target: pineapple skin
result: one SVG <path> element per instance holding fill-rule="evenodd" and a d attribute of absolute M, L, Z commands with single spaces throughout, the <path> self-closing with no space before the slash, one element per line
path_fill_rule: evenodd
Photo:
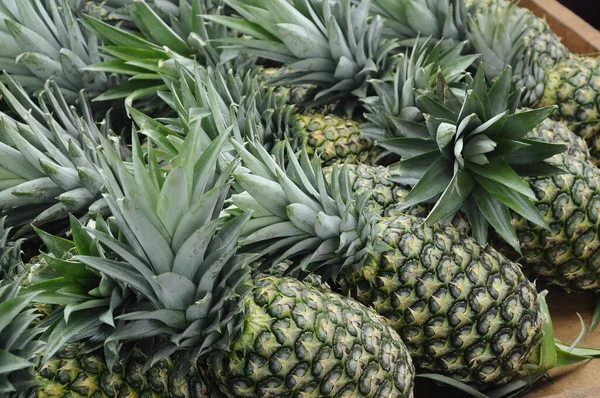
<path fill-rule="evenodd" d="M 490 246 L 482 247 L 474 240 L 454 228 L 437 224 L 432 227 L 423 227 L 423 219 L 407 216 L 381 219 L 378 225 L 378 239 L 390 247 L 386 251 L 369 255 L 363 265 L 344 277 L 341 282 L 345 291 L 360 302 L 370 305 L 390 322 L 407 346 L 418 370 L 442 373 L 480 388 L 487 388 L 510 381 L 530 355 L 541 338 L 543 320 L 535 287 L 524 275 L 519 265 L 510 261 Z"/>
<path fill-rule="evenodd" d="M 162 360 L 147 371 L 143 371 L 146 359 L 142 353 L 135 350 L 127 361 L 118 361 L 112 371 L 109 370 L 102 355 L 96 354 L 82 354 L 80 344 L 66 345 L 59 353 L 42 365 L 36 374 L 39 385 L 36 397 L 41 398 L 67 398 L 84 397 L 93 398 L 132 397 L 160 398 L 164 397 L 189 398 L 208 398 L 212 396 L 203 381 L 198 377 L 192 376 L 180 379 L 170 360 Z"/>
<path fill-rule="evenodd" d="M 569 291 L 596 290 L 600 289 L 600 219 L 599 215 L 600 203 L 600 170 L 587 160 L 563 154 L 552 157 L 550 163 L 567 171 L 568 173 L 551 177 L 529 179 L 529 183 L 538 198 L 536 205 L 550 227 L 550 231 L 532 225 L 514 216 L 513 221 L 520 240 L 524 264 L 537 275 L 541 276 L 551 283 L 561 286 Z"/>
<path fill-rule="evenodd" d="M 281 278 L 270 276 L 261 276 L 256 278 L 251 291 L 244 300 L 246 318 L 242 333 L 231 345 L 231 350 L 224 355 L 218 354 L 211 358 L 211 368 L 223 393 L 230 397 L 322 397 L 326 396 L 379 397 L 412 397 L 414 369 L 406 348 L 397 333 L 376 313 L 353 300 L 290 278 Z"/>
<path fill-rule="evenodd" d="M 586 57 L 573 57 L 555 65 L 553 69 L 548 72 L 544 94 L 538 106 L 558 105 L 559 107 L 556 117 L 568 122 L 575 133 L 585 139 L 596 164 L 600 161 L 600 141 L 597 136 L 600 131 L 600 59 Z"/>

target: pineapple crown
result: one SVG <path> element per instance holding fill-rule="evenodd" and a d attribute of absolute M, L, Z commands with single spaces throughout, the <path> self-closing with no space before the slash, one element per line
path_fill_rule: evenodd
<path fill-rule="evenodd" d="M 316 86 L 309 105 L 329 104 L 341 99 L 346 101 L 354 97 L 365 97 L 368 87 L 368 78 L 384 76 L 388 68 L 389 55 L 397 46 L 396 41 L 382 39 L 383 22 L 380 16 L 369 18 L 370 1 L 363 1 L 353 6 L 350 0 L 325 1 L 321 0 L 295 0 L 291 2 L 284 0 L 268 0 L 257 2 L 250 0 L 226 0 L 227 4 L 237 11 L 243 19 L 237 17 L 207 16 L 207 18 L 236 29 L 253 39 L 233 38 L 222 40 L 229 49 L 261 57 L 285 64 L 292 70 L 273 79 L 270 83 L 278 85 L 293 85 L 310 84 Z"/>
<path fill-rule="evenodd" d="M 440 73 L 435 94 L 423 93 L 417 98 L 417 105 L 427 116 L 425 123 L 404 125 L 405 136 L 391 139 L 384 144 L 388 149 L 401 156 L 402 160 L 390 167 L 394 181 L 414 185 L 413 189 L 404 199 L 404 208 L 432 200 L 435 204 L 425 222 L 428 226 L 438 221 L 452 218 L 460 208 L 465 212 L 475 236 L 481 244 L 486 242 L 488 222 L 513 247 L 519 252 L 518 238 L 511 222 L 509 208 L 542 228 L 549 228 L 531 200 L 536 200 L 535 194 L 521 176 L 538 176 L 555 174 L 563 171 L 547 164 L 544 160 L 564 151 L 567 146 L 528 139 L 525 135 L 554 112 L 556 107 L 549 107 L 515 113 L 520 100 L 521 90 L 510 93 L 512 70 L 508 67 L 489 89 L 486 83 L 483 68 L 479 68 L 474 78 L 467 86 L 463 99 L 450 90 Z"/>
<path fill-rule="evenodd" d="M 105 196 L 126 244 L 99 230 L 87 229 L 99 242 L 114 252 L 118 261 L 94 256 L 78 256 L 74 258 L 119 283 L 125 283 L 145 300 L 146 304 L 118 317 L 117 327 L 105 341 L 105 350 L 116 354 L 121 343 L 149 338 L 157 339 L 154 354 L 149 356 L 152 363 L 176 353 L 180 356 L 182 366 L 190 366 L 199 356 L 218 349 L 225 349 L 241 327 L 242 318 L 240 300 L 248 288 L 249 272 L 246 266 L 258 256 L 251 254 L 236 254 L 238 238 L 250 214 L 243 214 L 230 220 L 219 216 L 229 189 L 228 181 L 237 162 L 231 162 L 220 174 L 216 168 L 223 144 L 231 131 L 226 130 L 202 152 L 198 133 L 186 136 L 183 149 L 173 161 L 171 170 L 165 177 L 151 148 L 147 151 L 148 165 L 144 164 L 142 150 L 137 137 L 133 136 L 133 161 L 130 170 L 119 158 L 114 150 L 103 149 L 101 156 L 102 169 L 107 191 Z"/>
<path fill-rule="evenodd" d="M 36 228 L 36 233 L 48 249 L 48 253 L 40 252 L 37 262 L 31 265 L 22 289 L 22 293 L 37 293 L 35 301 L 60 307 L 42 322 L 48 329 L 43 336 L 45 345 L 43 362 L 47 361 L 66 344 L 77 340 L 92 339 L 106 334 L 115 327 L 115 316 L 125 306 L 135 303 L 135 299 L 125 283 L 118 284 L 115 280 L 92 269 L 74 258 L 79 255 L 95 256 L 103 258 L 109 257 L 112 253 L 107 251 L 89 234 L 75 217 L 70 216 L 70 226 L 71 240 L 52 235 Z M 99 218 L 94 222 L 89 224 L 96 230 L 119 239 L 119 232 L 112 221 Z"/>
<path fill-rule="evenodd" d="M 161 93 L 161 97 L 178 113 L 179 118 L 174 120 L 177 128 L 183 132 L 194 127 L 197 121 L 203 121 L 202 130 L 208 133 L 211 141 L 217 138 L 219 129 L 217 123 L 227 126 L 233 126 L 232 135 L 241 143 L 256 136 L 264 146 L 271 150 L 277 140 L 283 139 L 285 128 L 292 125 L 292 116 L 297 112 L 294 107 L 286 104 L 284 97 L 276 95 L 273 88 L 265 87 L 259 76 L 250 72 L 243 75 L 237 74 L 230 70 L 225 73 L 195 64 L 192 70 L 183 66 L 179 67 L 178 78 L 164 77 L 169 92 Z M 211 117 L 197 117 L 210 112 Z"/>
<path fill-rule="evenodd" d="M 203 0 L 180 1 L 175 13 L 170 14 L 168 19 L 161 17 L 155 8 L 143 1 L 133 1 L 129 14 L 140 34 L 132 33 L 125 28 L 113 26 L 89 15 L 85 15 L 85 25 L 108 44 L 101 49 L 112 59 L 90 66 L 88 70 L 114 72 L 134 76 L 136 80 L 130 80 L 104 93 L 96 100 L 109 100 L 126 97 L 126 104 L 130 105 L 135 100 L 155 94 L 158 89 L 165 88 L 160 80 L 156 78 L 158 72 L 168 75 L 177 73 L 176 62 L 191 64 L 194 58 L 204 65 L 225 70 L 232 68 L 241 71 L 254 65 L 254 60 L 236 56 L 234 52 L 222 51 L 212 44 L 215 40 L 237 35 L 235 32 L 222 25 L 210 21 L 204 14 L 213 13 L 218 16 L 223 13 L 223 3 Z"/>
<path fill-rule="evenodd" d="M 288 142 L 282 142 L 288 155 L 289 165 L 286 171 L 259 143 L 247 142 L 247 148 L 236 141 L 232 141 L 249 172 L 239 172 L 234 175 L 241 191 L 231 197 L 234 207 L 228 210 L 236 215 L 238 211 L 252 212 L 252 219 L 244 228 L 241 243 L 247 251 L 260 253 L 267 257 L 262 265 L 271 266 L 287 259 L 299 260 L 296 267 L 291 268 L 286 272 L 297 274 L 303 271 L 318 272 L 326 278 L 337 276 L 344 267 L 359 264 L 367 254 L 375 249 L 371 245 L 373 235 L 377 233 L 375 213 L 364 211 L 371 196 L 370 192 L 357 196 L 353 194 L 347 167 L 335 167 L 331 173 L 331 182 L 327 182 L 318 159 L 310 161 L 305 151 L 297 158 Z"/>
<path fill-rule="evenodd" d="M 25 239 L 19 239 L 15 241 L 10 240 L 9 236 L 12 228 L 8 227 L 8 228 L 5 227 L 6 217 L 2 217 L 0 220 L 0 280 L 7 279 L 14 279 L 23 271 L 24 265 L 21 256 L 21 245 Z"/>
<path fill-rule="evenodd" d="M 44 348 L 44 343 L 36 338 L 42 333 L 44 329 L 32 325 L 38 317 L 36 310 L 29 307 L 37 293 L 20 294 L 20 287 L 21 277 L 9 283 L 0 280 L 0 358 L 3 365 L 0 369 L 0 397 L 13 397 L 28 396 L 28 392 L 36 385 L 35 377 L 29 371 L 33 368 L 35 359 Z"/>
<path fill-rule="evenodd" d="M 559 38 L 550 28 L 545 21 L 537 17 L 530 11 L 509 2 L 494 2 L 478 12 L 471 15 L 469 21 L 469 40 L 481 55 L 481 60 L 486 64 L 486 75 L 490 81 L 501 75 L 506 65 L 512 65 L 515 87 L 526 89 L 522 96 L 521 101 L 521 106 L 535 106 L 542 96 L 545 87 L 546 71 L 554 66 L 554 64 L 569 57 L 569 50 L 561 43 Z M 542 48 L 535 43 L 539 40 L 546 48 Z"/>
<path fill-rule="evenodd" d="M 87 212 L 102 214 L 106 209 L 100 194 L 102 179 L 95 167 L 97 161 L 95 147 L 100 144 L 99 137 L 108 134 L 110 123 L 105 123 L 101 130 L 95 123 L 86 97 L 82 91 L 79 96 L 80 112 L 70 106 L 56 82 L 52 80 L 47 81 L 36 102 L 32 101 L 19 83 L 9 75 L 5 75 L 7 85 L 0 83 L 0 91 L 5 101 L 20 120 L 16 120 L 6 114 L 0 113 L 0 188 L 0 209 L 5 211 L 11 226 L 25 225 L 14 235 L 19 236 L 30 231 L 30 223 L 38 226 L 54 221 L 65 220 L 70 212 L 84 217 Z"/>
<path fill-rule="evenodd" d="M 469 10 L 464 0 L 373 0 L 372 10 L 384 17 L 384 35 L 400 40 L 403 46 L 418 46 L 421 38 L 429 36 L 438 41 L 445 39 L 447 45 L 453 45 L 466 40 L 467 36 L 467 17 Z"/>
<path fill-rule="evenodd" d="M 86 89 L 92 97 L 107 89 L 112 83 L 106 74 L 93 71 L 83 71 L 83 67 L 101 61 L 98 51 L 98 38 L 81 28 L 67 0 L 8 0 L 0 3 L 0 31 L 3 31 L 3 51 L 0 69 L 9 73 L 22 84 L 25 90 L 31 94 L 43 88 L 47 79 L 53 78 L 68 103 L 73 103 L 79 98 L 80 89 Z"/>
<path fill-rule="evenodd" d="M 365 117 L 370 123 L 369 127 L 361 131 L 376 140 L 398 136 L 404 123 L 420 123 L 424 121 L 424 116 L 416 103 L 417 91 L 432 91 L 435 87 L 438 72 L 442 74 L 450 87 L 458 86 L 462 88 L 466 69 L 477 60 L 478 55 L 461 55 L 467 43 L 463 41 L 443 50 L 443 41 L 434 42 L 431 38 L 398 55 L 393 75 L 393 81 L 386 81 L 375 79 L 370 80 L 377 95 L 363 99 L 366 110 Z"/>

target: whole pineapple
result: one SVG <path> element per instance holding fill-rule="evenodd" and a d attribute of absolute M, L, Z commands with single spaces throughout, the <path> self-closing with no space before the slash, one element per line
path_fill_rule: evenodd
<path fill-rule="evenodd" d="M 171 356 L 183 372 L 199 360 L 208 365 L 220 389 L 229 397 L 262 397 L 309 392 L 323 396 L 350 393 L 360 397 L 407 397 L 411 395 L 413 370 L 410 358 L 400 338 L 383 319 L 364 306 L 332 293 L 322 292 L 310 285 L 290 278 L 250 276 L 248 266 L 258 258 L 255 254 L 237 253 L 238 240 L 250 215 L 242 213 L 232 219 L 219 217 L 229 190 L 229 178 L 237 162 L 228 163 L 219 173 L 217 167 L 228 134 L 226 130 L 199 155 L 203 143 L 198 129 L 186 136 L 183 149 L 173 161 L 173 167 L 166 177 L 156 172 L 157 160 L 149 153 L 149 167 L 136 158 L 132 172 L 128 171 L 114 150 L 104 148 L 101 156 L 107 191 L 106 199 L 125 238 L 126 244 L 98 230 L 88 230 L 102 244 L 114 251 L 117 261 L 91 255 L 74 258 L 95 270 L 129 286 L 142 297 L 143 303 L 120 317 L 115 330 L 106 340 L 106 348 L 110 350 L 122 343 L 152 338 L 155 346 L 148 354 L 154 362 Z M 139 145 L 134 139 L 134 152 L 138 153 Z"/>
<path fill-rule="evenodd" d="M 231 196 L 236 207 L 230 212 L 253 210 L 253 219 L 245 229 L 242 243 L 249 252 L 260 251 L 273 263 L 285 258 L 293 258 L 298 264 L 290 273 L 305 271 L 321 273 L 326 279 L 332 277 L 343 290 L 387 318 L 405 341 L 417 368 L 447 375 L 482 388 L 503 383 L 514 377 L 541 337 L 542 321 L 537 294 L 533 285 L 526 279 L 518 265 L 511 262 L 489 246 L 482 247 L 474 240 L 449 227 L 437 225 L 425 227 L 422 219 L 407 216 L 380 218 L 364 210 L 370 195 L 354 196 L 346 169 L 336 169 L 331 178 L 331 184 L 327 184 L 317 161 L 311 164 L 306 155 L 297 161 L 288 146 L 290 167 L 285 172 L 260 146 L 249 144 L 247 149 L 233 141 L 250 173 L 238 173 L 235 178 L 246 193 Z"/>
<path fill-rule="evenodd" d="M 325 165 L 344 162 L 353 163 L 374 163 L 379 153 L 372 141 L 361 133 L 358 122 L 350 119 L 329 114 L 301 114 L 295 106 L 287 105 L 285 99 L 277 95 L 274 88 L 268 88 L 262 85 L 259 77 L 250 73 L 241 76 L 230 70 L 225 74 L 195 65 L 193 69 L 180 67 L 177 78 L 164 77 L 170 90 L 160 95 L 177 113 L 180 118 L 169 120 L 168 130 L 163 129 L 179 139 L 181 133 L 187 134 L 199 125 L 205 126 L 204 131 L 216 131 L 215 125 L 221 123 L 227 126 L 234 124 L 232 134 L 242 142 L 257 134 L 263 144 L 269 151 L 274 151 L 277 143 L 287 139 L 291 140 L 295 148 L 301 149 L 305 144 L 311 156 L 318 156 Z M 140 127 L 145 126 L 141 131 L 147 131 L 147 135 L 157 137 L 157 129 L 151 129 L 154 124 L 145 116 L 133 110 L 132 115 Z M 175 153 L 172 143 L 165 140 L 155 140 L 166 152 Z M 201 117 L 202 113 L 197 110 L 210 111 L 211 117 Z M 210 136 L 206 139 L 214 140 L 217 136 Z"/>

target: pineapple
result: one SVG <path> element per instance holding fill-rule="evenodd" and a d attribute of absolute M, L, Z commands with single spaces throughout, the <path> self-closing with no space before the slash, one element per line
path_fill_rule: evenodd
<path fill-rule="evenodd" d="M 525 89 L 521 105 L 540 107 L 558 104 L 558 111 L 554 118 L 567 122 L 574 132 L 585 139 L 596 157 L 596 135 L 600 130 L 598 101 L 600 81 L 600 64 L 595 58 L 572 56 L 556 34 L 552 32 L 546 22 L 535 16 L 529 11 L 503 0 L 491 0 L 481 8 L 484 9 L 470 21 L 470 37 L 476 51 L 480 53 L 490 78 L 497 77 L 506 64 L 514 66 L 516 85 Z"/>
<path fill-rule="evenodd" d="M 305 105 L 315 107 L 340 101 L 347 113 L 352 113 L 356 102 L 352 99 L 366 97 L 369 78 L 383 78 L 388 72 L 391 52 L 398 46 L 395 41 L 382 38 L 383 22 L 381 16 L 369 17 L 370 1 L 363 1 L 356 5 L 349 0 L 325 1 L 302 1 L 272 0 L 257 2 L 250 0 L 224 0 L 242 17 L 206 16 L 211 20 L 224 24 L 252 38 L 248 39 L 225 39 L 225 43 L 230 44 L 229 48 L 244 54 L 253 55 L 284 64 L 289 70 L 270 80 L 270 84 L 287 86 L 309 84 L 316 86 L 307 96 Z"/>
<path fill-rule="evenodd" d="M 573 131 L 586 140 L 595 164 L 599 166 L 600 158 L 600 140 L 598 136 L 600 129 L 600 107 L 599 103 L 600 97 L 598 93 L 600 89 L 600 60 L 593 58 L 573 57 L 556 64 L 547 74 L 545 91 L 539 103 L 540 105 L 553 104 L 558 104 L 560 117 L 569 122 Z"/>
<path fill-rule="evenodd" d="M 82 70 L 85 66 L 102 61 L 98 52 L 99 40 L 80 26 L 68 0 L 1 0 L 0 5 L 0 34 L 2 38 L 2 55 L 0 59 L 0 68 L 14 77 L 30 95 L 43 89 L 47 80 L 53 77 L 67 103 L 74 103 L 79 97 L 79 91 L 85 88 L 90 97 L 95 97 L 116 82 L 104 73 Z M 8 79 L 4 76 L 1 80 L 6 83 Z"/>
<path fill-rule="evenodd" d="M 565 154 L 558 154 L 548 162 L 567 171 L 565 174 L 543 178 L 529 178 L 528 181 L 537 198 L 537 207 L 550 229 L 544 230 L 529 223 L 519 217 L 512 218 L 521 243 L 522 262 L 537 275 L 570 291 L 593 290 L 600 288 L 600 272 L 597 266 L 600 256 L 599 234 L 600 222 L 597 212 L 600 201 L 600 170 L 587 160 L 569 156 Z"/>
<path fill-rule="evenodd" d="M 125 240 L 125 244 L 98 230 L 88 231 L 106 247 L 113 250 L 118 261 L 94 256 L 78 256 L 74 258 L 118 282 L 129 285 L 144 301 L 121 316 L 114 331 L 105 341 L 105 351 L 112 352 L 131 340 L 139 344 L 152 337 L 153 349 L 146 352 L 153 363 L 171 357 L 183 373 L 199 360 L 207 366 L 218 386 L 227 397 L 268 397 L 276 394 L 334 396 L 340 394 L 353 394 L 358 397 L 408 397 L 412 395 L 413 369 L 409 355 L 400 338 L 382 318 L 369 309 L 351 300 L 290 278 L 267 276 L 250 277 L 248 265 L 259 257 L 251 253 L 237 253 L 238 239 L 251 215 L 242 213 L 232 218 L 219 217 L 229 189 L 229 178 L 238 162 L 229 162 L 216 172 L 223 146 L 229 131 L 225 128 L 200 156 L 202 136 L 196 131 L 185 137 L 184 148 L 172 163 L 172 168 L 165 178 L 158 168 L 155 156 L 149 152 L 149 166 L 142 164 L 140 143 L 134 139 L 134 159 L 132 172 L 127 169 L 114 150 L 104 147 L 101 157 L 107 192 L 106 198 Z"/>
<path fill-rule="evenodd" d="M 43 92 L 39 95 L 37 103 L 28 98 L 26 92 L 11 76 L 6 75 L 7 85 L 0 83 L 0 91 L 4 99 L 13 110 L 14 118 L 4 113 L 0 115 L 0 208 L 7 217 L 7 224 L 12 227 L 19 226 L 14 236 L 20 236 L 30 231 L 32 225 L 38 226 L 66 220 L 70 212 L 86 219 L 88 213 L 104 214 L 107 209 L 100 194 L 101 178 L 94 166 L 96 161 L 95 148 L 99 143 L 99 136 L 108 134 L 110 126 L 107 122 L 100 129 L 95 123 L 85 96 L 80 94 L 80 113 L 70 107 L 55 81 L 46 82 Z"/>
<path fill-rule="evenodd" d="M 262 143 L 268 150 L 273 151 L 277 143 L 287 138 L 291 139 L 295 147 L 300 149 L 306 144 L 311 156 L 318 155 L 324 165 L 343 162 L 356 163 L 373 163 L 379 153 L 372 141 L 361 134 L 358 123 L 350 119 L 333 115 L 311 114 L 299 114 L 296 107 L 285 104 L 285 99 L 275 94 L 274 89 L 264 87 L 257 76 L 249 73 L 242 76 L 234 74 L 231 70 L 225 74 L 195 65 L 192 71 L 184 67 L 179 68 L 178 78 L 164 78 L 170 91 L 161 94 L 161 98 L 179 114 L 179 119 L 168 119 L 171 124 L 168 128 L 180 140 L 179 133 L 187 133 L 200 123 L 208 131 L 216 131 L 212 127 L 222 119 L 226 126 L 236 122 L 232 134 L 242 142 L 251 138 L 253 134 L 258 134 Z M 157 137 L 159 133 L 150 127 L 152 123 L 148 117 L 134 110 L 131 114 L 142 130 L 152 137 Z M 173 142 L 162 139 L 156 141 L 164 151 L 174 154 Z M 211 112 L 213 118 L 199 117 L 203 114 L 199 110 Z M 219 104 L 218 111 L 212 106 L 215 102 Z M 213 140 L 215 135 L 207 138 Z"/>
<path fill-rule="evenodd" d="M 0 220 L 0 280 L 7 279 L 13 280 L 24 271 L 24 265 L 21 256 L 21 245 L 23 242 L 23 238 L 16 241 L 11 241 L 9 237 L 11 229 L 10 227 L 5 228 L 6 217 L 2 217 Z"/>
<path fill-rule="evenodd" d="M 467 14 L 473 10 L 473 5 L 467 6 L 464 0 L 373 0 L 372 8 L 374 12 L 383 16 L 388 36 L 401 40 L 402 44 L 412 46 L 421 38 L 431 37 L 435 41 L 446 40 L 445 45 L 458 43 L 467 40 Z"/>
<path fill-rule="evenodd" d="M 163 360 L 146 370 L 145 365 L 148 358 L 138 348 L 125 360 L 118 360 L 111 370 L 100 353 L 86 353 L 82 344 L 73 344 L 65 347 L 52 358 L 43 364 L 35 371 L 38 384 L 37 398 L 96 397 L 135 396 L 191 398 L 203 398 L 212 397 L 201 379 L 193 376 L 185 377 L 179 377 L 173 362 L 167 359 Z"/>
<path fill-rule="evenodd" d="M 401 156 L 401 160 L 390 167 L 393 181 L 415 185 L 404 200 L 403 207 L 407 208 L 420 203 L 431 201 L 435 203 L 426 220 L 427 225 L 447 219 L 452 219 L 458 210 L 464 211 L 473 230 L 473 235 L 481 244 L 487 241 L 488 224 L 492 226 L 505 241 L 519 252 L 519 244 L 515 229 L 511 226 L 509 208 L 529 221 L 545 229 L 549 228 L 531 201 L 536 199 L 535 194 L 521 176 L 543 176 L 562 171 L 549 165 L 544 160 L 567 149 L 565 145 L 526 139 L 525 135 L 554 112 L 555 108 L 551 107 L 515 113 L 520 97 L 520 91 L 510 94 L 512 75 L 510 67 L 488 88 L 482 67 L 461 93 L 450 90 L 440 73 L 435 93 L 424 92 L 415 100 L 419 109 L 428 116 L 423 124 L 400 119 L 398 132 L 401 136 L 380 141 L 380 145 Z"/>
<path fill-rule="evenodd" d="M 535 274 L 570 291 L 597 290 L 600 285 L 600 276 L 596 266 L 600 252 L 600 248 L 596 243 L 600 228 L 600 222 L 596 214 L 597 203 L 600 199 L 600 170 L 590 164 L 590 155 L 583 140 L 558 122 L 547 120 L 540 125 L 538 129 L 529 133 L 528 137 L 548 142 L 566 143 L 569 147 L 568 152 L 556 155 L 547 162 L 564 170 L 564 174 L 544 178 L 540 177 L 526 178 L 537 197 L 537 207 L 549 226 L 550 230 L 543 230 L 530 224 L 525 220 L 513 214 L 513 222 L 521 243 L 522 261 Z"/>
<path fill-rule="evenodd" d="M 242 57 L 233 59 L 232 55 L 214 45 L 214 40 L 234 36 L 234 32 L 221 25 L 210 21 L 204 14 L 223 14 L 223 3 L 219 0 L 183 0 L 176 4 L 162 1 L 160 4 L 170 9 L 175 6 L 177 12 L 168 12 L 168 18 L 163 19 L 155 8 L 143 1 L 131 1 L 129 14 L 140 34 L 133 33 L 123 27 L 113 26 L 89 15 L 85 15 L 85 25 L 106 43 L 102 50 L 111 59 L 85 68 L 91 71 L 114 72 L 130 76 L 127 81 L 103 93 L 97 100 L 125 99 L 126 104 L 130 105 L 134 101 L 139 100 L 137 107 L 145 107 L 148 112 L 152 111 L 157 112 L 163 109 L 157 108 L 161 103 L 156 97 L 156 92 L 164 87 L 159 73 L 168 75 L 176 72 L 175 63 L 193 64 L 195 59 L 206 67 L 227 69 L 231 67 L 239 71 L 245 70 L 253 66 L 255 60 Z"/>
<path fill-rule="evenodd" d="M 0 397 L 27 397 L 35 384 L 35 379 L 31 373 L 36 358 L 44 346 L 43 342 L 36 338 L 43 332 L 42 328 L 32 326 L 38 316 L 34 309 L 28 308 L 36 294 L 19 294 L 20 277 L 11 282 L 0 281 L 0 356 L 2 363 L 0 370 Z"/>
<path fill-rule="evenodd" d="M 266 259 L 264 264 L 275 263 L 289 257 L 298 264 L 291 272 L 309 271 L 322 274 L 326 280 L 332 277 L 343 290 L 387 318 L 405 342 L 419 370 L 445 374 L 480 388 L 486 388 L 511 380 L 525 362 L 542 335 L 542 321 L 537 293 L 520 268 L 489 246 L 483 246 L 452 228 L 439 225 L 424 226 L 423 219 L 407 216 L 380 218 L 363 210 L 369 199 L 368 193 L 358 197 L 352 194 L 347 169 L 337 168 L 331 178 L 331 184 L 326 183 L 318 162 L 311 163 L 306 153 L 297 161 L 288 145 L 290 168 L 285 172 L 260 145 L 249 143 L 246 148 L 232 141 L 250 172 L 236 174 L 236 181 L 245 192 L 231 197 L 235 207 L 228 210 L 233 214 L 243 211 L 253 211 L 252 219 L 245 228 L 242 242 L 244 250 L 251 252 L 260 251 Z"/>

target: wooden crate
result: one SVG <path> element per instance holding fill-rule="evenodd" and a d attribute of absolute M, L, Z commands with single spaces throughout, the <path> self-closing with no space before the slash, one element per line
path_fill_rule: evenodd
<path fill-rule="evenodd" d="M 600 53 L 600 32 L 566 7 L 555 0 L 523 0 L 518 4 L 531 10 L 537 15 L 546 19 L 553 30 L 563 39 L 563 43 L 574 53 L 579 54 L 585 54 Z M 599 0 L 589 0 L 593 2 Z"/>

